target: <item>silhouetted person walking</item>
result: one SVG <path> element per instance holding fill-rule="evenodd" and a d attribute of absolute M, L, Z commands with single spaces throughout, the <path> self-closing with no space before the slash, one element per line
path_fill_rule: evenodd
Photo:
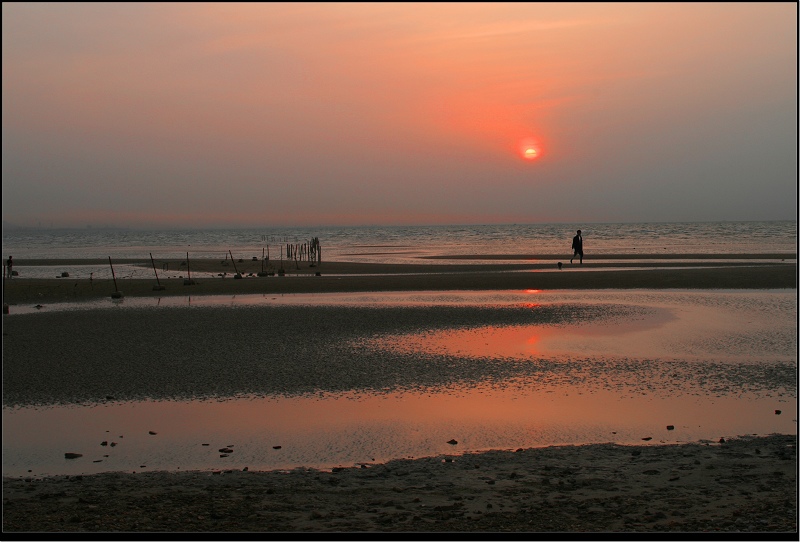
<path fill-rule="evenodd" d="M 12 256 L 8 257 L 6 267 L 7 277 L 10 279 L 12 276 L 12 269 L 13 265 Z"/>
<path fill-rule="evenodd" d="M 582 264 L 583 254 L 583 246 L 582 241 L 581 230 L 577 230 L 577 235 L 573 237 L 572 246 L 574 252 L 573 256 L 570 260 L 570 263 L 572 263 L 574 258 L 579 255 L 580 259 L 580 263 Z"/>

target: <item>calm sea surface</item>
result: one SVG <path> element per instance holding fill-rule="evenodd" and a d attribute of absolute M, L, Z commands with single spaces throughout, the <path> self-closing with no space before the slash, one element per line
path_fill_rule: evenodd
<path fill-rule="evenodd" d="M 577 229 L 582 229 L 586 255 L 654 253 L 674 254 L 681 253 L 714 254 L 795 252 L 797 244 L 797 221 L 763 222 L 620 223 L 584 224 L 539 224 L 333 227 L 190 230 L 154 230 L 84 229 L 62 230 L 34 229 L 4 229 L 2 240 L 4 258 L 10 255 L 19 260 L 31 258 L 148 258 L 151 252 L 155 258 L 183 258 L 188 251 L 191 257 L 223 257 L 230 250 L 236 258 L 261 257 L 264 250 L 269 250 L 272 258 L 277 260 L 281 246 L 304 243 L 313 238 L 319 238 L 323 260 L 395 263 L 414 261 L 420 256 L 439 254 L 477 255 L 486 254 L 571 254 L 571 240 Z"/>

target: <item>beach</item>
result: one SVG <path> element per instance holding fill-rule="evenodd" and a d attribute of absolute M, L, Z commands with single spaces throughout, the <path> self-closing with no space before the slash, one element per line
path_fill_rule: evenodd
<path fill-rule="evenodd" d="M 287 472 L 216 471 L 211 473 L 183 472 L 111 473 L 88 476 L 54 477 L 42 480 L 6 479 L 3 484 L 3 525 L 5 537 L 19 533 L 192 533 L 217 533 L 225 539 L 236 538 L 236 533 L 307 534 L 363 533 L 376 537 L 383 533 L 433 533 L 433 537 L 461 538 L 465 532 L 491 537 L 491 533 L 568 533 L 581 538 L 597 533 L 627 533 L 641 537 L 666 532 L 674 536 L 724 534 L 726 539 L 797 539 L 796 436 L 777 436 L 675 446 L 641 447 L 606 445 L 572 446 L 393 461 L 386 464 L 326 472 L 298 469 Z"/>
<path fill-rule="evenodd" d="M 655 254 L 641 254 L 634 263 L 625 255 L 605 255 L 602 263 L 570 264 L 564 260 L 561 271 L 555 266 L 559 256 L 530 256 L 532 263 L 492 262 L 497 259 L 516 260 L 516 255 L 475 256 L 470 263 L 449 264 L 427 263 L 413 264 L 392 264 L 341 262 L 324 262 L 315 267 L 305 262 L 283 264 L 285 276 L 276 276 L 273 264 L 273 275 L 259 277 L 261 262 L 244 260 L 237 263 L 226 260 L 207 259 L 190 261 L 187 269 L 185 260 L 161 260 L 157 265 L 162 278 L 120 278 L 116 281 L 69 277 L 49 279 L 24 279 L 25 266 L 50 266 L 56 278 L 60 267 L 68 265 L 102 265 L 103 260 L 21 260 L 15 264 L 22 276 L 4 282 L 4 302 L 10 305 L 65 302 L 107 298 L 119 290 L 124 297 L 157 296 L 319 293 L 336 292 L 403 291 L 551 289 L 690 289 L 797 288 L 796 263 L 781 260 L 796 259 L 796 254 L 738 254 L 715 257 L 696 256 L 688 262 L 683 254 L 679 260 Z M 131 259 L 117 262 L 140 266 L 144 270 L 152 271 L 151 262 Z M 181 270 L 177 278 L 164 278 L 164 268 Z M 454 257 L 459 263 L 466 258 Z"/>
<path fill-rule="evenodd" d="M 766 538 L 797 538 L 796 432 L 782 435 L 746 435 L 693 443 L 660 445 L 644 440 L 641 445 L 600 444 L 544 447 L 447 454 L 322 470 L 302 468 L 264 472 L 244 467 L 185 472 L 112 472 L 84 475 L 4 477 L 4 533 L 116 532 L 321 533 L 439 532 L 444 533 L 655 533 L 767 533 Z M 326 262 L 315 268 L 303 263 L 283 276 L 248 276 L 260 262 L 238 262 L 243 279 L 217 275 L 231 270 L 219 261 L 193 262 L 194 285 L 178 278 L 163 280 L 164 290 L 154 290 L 156 279 L 126 279 L 118 283 L 66 278 L 5 280 L 4 297 L 12 316 L 4 318 L 4 405 L 102 403 L 113 390 L 114 400 L 248 392 L 270 394 L 315 392 L 323 381 L 325 392 L 409 385 L 446 386 L 454 378 L 464 382 L 509 378 L 508 365 L 460 363 L 448 375 L 417 356 L 406 356 L 403 372 L 372 368 L 368 355 L 351 357 L 347 348 L 331 347 L 337 337 L 349 337 L 353 329 L 414 331 L 426 327 L 473 326 L 486 321 L 505 326 L 529 322 L 531 314 L 518 310 L 449 308 L 351 311 L 329 307 L 303 311 L 301 307 L 171 309 L 157 312 L 87 310 L 77 318 L 69 311 L 13 316 L 15 307 L 110 298 L 116 287 L 127 297 L 140 297 L 403 291 L 669 289 L 689 290 L 796 289 L 796 264 L 777 262 L 715 265 L 712 259 L 673 267 L 643 258 L 633 269 L 617 268 L 620 262 L 553 269 L 554 261 L 531 263 L 422 264 L 410 266 Z M 224 356 L 266 324 L 298 345 L 287 351 L 297 372 L 257 379 L 258 366 L 244 363 L 241 374 L 232 368 L 204 381 L 208 361 Z M 149 350 L 147 337 L 167 348 L 165 356 L 141 365 Z M 582 314 L 572 309 L 542 313 L 551 324 Z M 182 369 L 169 362 L 190 351 L 199 364 L 193 369 Z M 58 359 L 87 354 L 86 364 L 65 371 Z M 787 377 L 778 375 L 765 386 L 784 386 Z M 355 368 L 342 381 L 345 360 Z M 83 352 L 75 352 L 77 335 L 84 339 Z M 197 376 L 186 383 L 186 370 Z"/>

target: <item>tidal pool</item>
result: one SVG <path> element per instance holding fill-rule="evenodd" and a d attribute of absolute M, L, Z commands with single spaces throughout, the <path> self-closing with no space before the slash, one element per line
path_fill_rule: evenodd
<path fill-rule="evenodd" d="M 277 305 L 419 306 L 448 305 L 456 308 L 481 304 L 543 306 L 580 303 L 627 307 L 631 309 L 605 318 L 548 325 L 472 325 L 405 333 L 368 334 L 348 339 L 361 356 L 390 352 L 431 357 L 446 374 L 449 361 L 466 358 L 513 364 L 522 370 L 512 376 L 442 385 L 277 395 L 250 395 L 197 400 L 110 401 L 104 404 L 3 407 L 3 475 L 8 476 L 40 476 L 111 471 L 329 468 L 383 462 L 394 458 L 455 455 L 468 451 L 607 442 L 654 445 L 719 439 L 748 434 L 797 433 L 797 378 L 796 295 L 794 291 L 746 291 L 438 292 L 263 296 L 161 299 L 168 304 L 216 304 L 220 306 Z M 123 305 L 103 304 L 111 311 L 158 300 L 129 300 Z M 87 307 L 51 307 L 47 310 L 80 310 Z M 65 459 L 66 452 L 82 454 L 74 459 Z"/>

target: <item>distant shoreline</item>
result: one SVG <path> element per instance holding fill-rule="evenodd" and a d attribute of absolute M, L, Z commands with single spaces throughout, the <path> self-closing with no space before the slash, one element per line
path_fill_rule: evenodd
<path fill-rule="evenodd" d="M 706 260 L 740 260 L 744 259 L 775 260 L 796 259 L 796 253 L 739 253 L 729 254 L 725 253 L 711 254 L 695 254 L 687 253 L 677 254 L 667 253 L 663 254 L 649 253 L 641 254 L 593 254 L 590 259 L 599 260 L 648 260 L 655 259 Z M 495 254 L 491 255 L 448 255 L 420 256 L 421 259 L 475 260 L 557 260 L 566 258 L 563 254 L 555 255 L 514 255 Z"/>
<path fill-rule="evenodd" d="M 533 263 L 537 261 L 562 261 L 566 264 L 569 260 L 570 254 L 452 254 L 417 256 L 422 261 L 418 264 L 392 264 L 349 262 L 334 262 L 322 261 L 322 266 L 363 268 L 366 273 L 373 268 L 380 271 L 382 267 L 398 268 L 431 265 L 427 260 L 467 260 L 472 262 L 491 261 L 513 261 L 524 260 Z M 777 262 L 797 259 L 797 253 L 764 253 L 698 254 L 685 253 L 681 254 L 666 254 L 652 253 L 630 254 L 608 253 L 610 254 L 594 254 L 584 257 L 586 266 L 594 261 L 635 260 L 691 260 L 695 262 L 713 260 L 773 260 Z M 109 258 L 63 258 L 59 259 L 41 258 L 22 258 L 14 261 L 15 267 L 35 266 L 90 265 L 105 265 L 109 263 Z M 210 265 L 217 265 L 223 262 L 234 263 L 230 260 L 205 257 L 190 258 L 190 265 L 206 268 Z M 112 264 L 152 265 L 151 259 L 145 257 L 140 258 L 112 258 Z M 156 264 L 180 265 L 186 259 L 176 258 L 154 258 Z M 262 260 L 235 260 L 246 265 L 255 263 L 260 268 Z M 284 264 L 287 268 L 294 265 L 294 260 L 284 259 Z M 267 262 L 277 266 L 281 260 L 273 258 Z M 300 261 L 301 266 L 308 267 L 310 262 Z M 368 255 L 385 254 L 390 257 L 392 253 L 372 253 Z"/>
<path fill-rule="evenodd" d="M 111 279 L 61 278 L 24 278 L 24 265 L 96 265 L 109 262 L 95 259 L 49 260 L 26 260 L 17 264 L 22 276 L 4 280 L 4 304 L 72 302 L 110 297 L 118 289 L 125 297 L 192 295 L 222 295 L 399 291 L 605 289 L 776 289 L 797 287 L 797 262 L 728 262 L 724 261 L 656 262 L 661 256 L 649 255 L 649 261 L 635 262 L 570 264 L 566 258 L 560 271 L 554 263 L 385 264 L 342 262 L 325 262 L 312 268 L 307 262 L 284 261 L 285 277 L 274 273 L 281 263 L 271 260 L 271 276 L 256 276 L 263 269 L 260 261 L 238 261 L 211 259 L 190 260 L 187 268 L 183 260 L 159 260 L 156 264 L 159 271 L 166 265 L 171 271 L 187 270 L 185 278 L 160 278 L 158 282 L 164 289 L 156 289 L 156 278 L 118 278 L 115 286 Z M 147 266 L 153 265 L 138 258 L 113 262 Z M 747 260 L 765 255 L 728 255 L 732 258 Z M 233 278 L 238 273 L 242 280 Z M 189 276 L 194 283 L 187 284 Z"/>

